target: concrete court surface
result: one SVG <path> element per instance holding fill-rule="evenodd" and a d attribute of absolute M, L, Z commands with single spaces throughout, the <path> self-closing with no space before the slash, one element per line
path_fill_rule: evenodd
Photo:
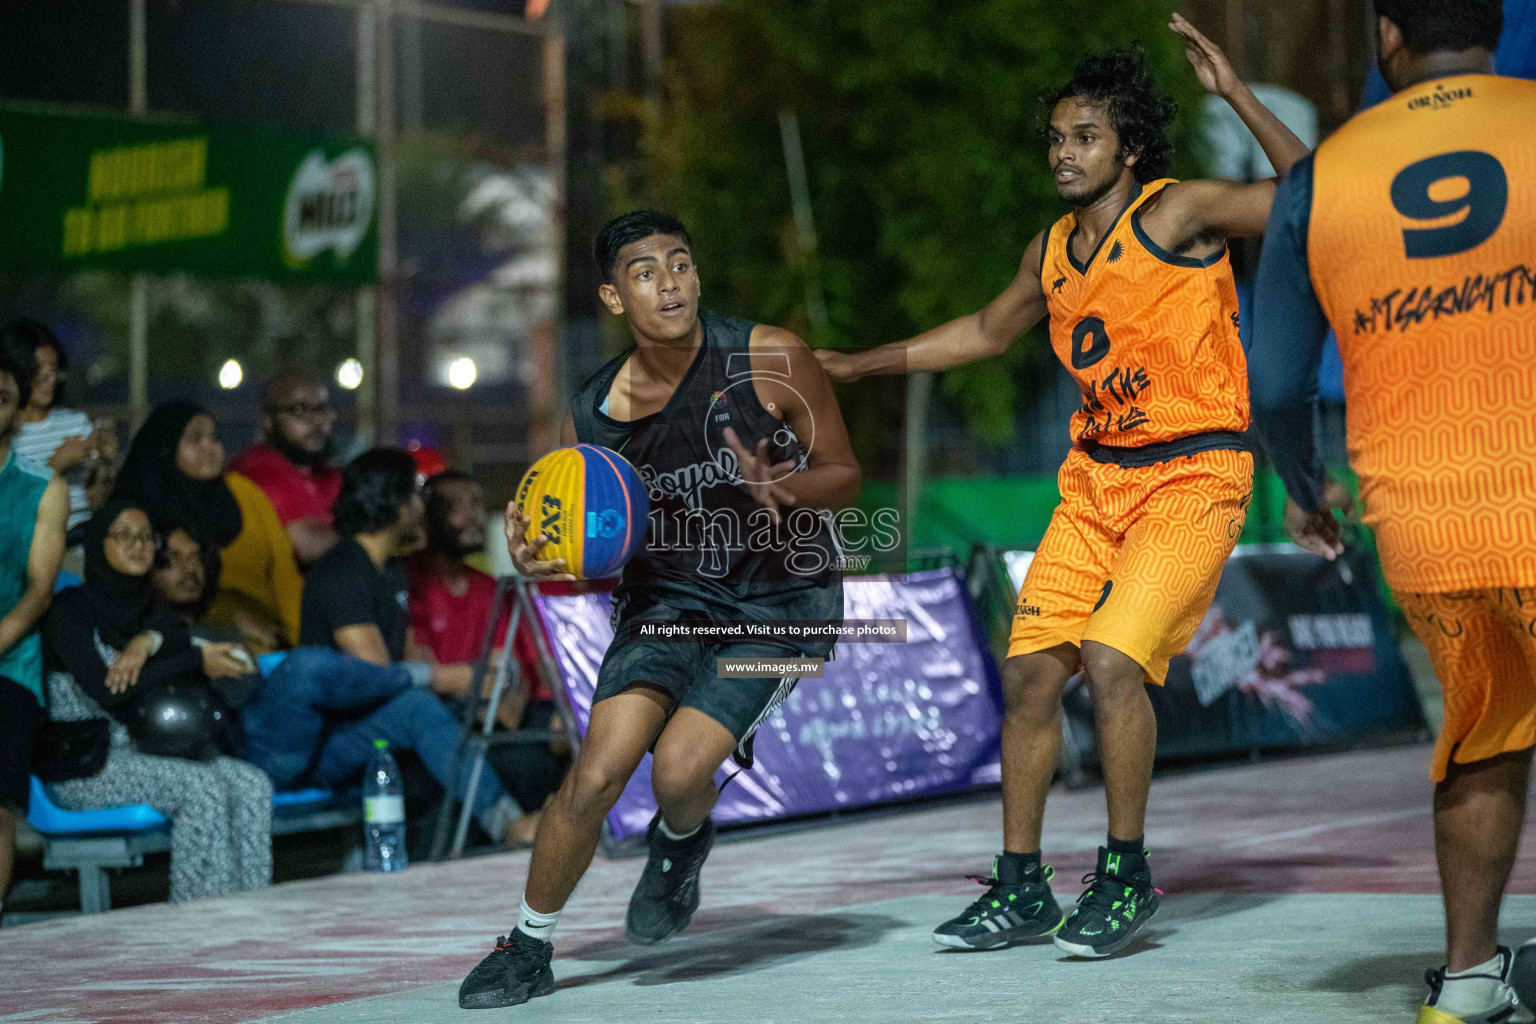
<path fill-rule="evenodd" d="M 254 895 L 43 922 L 0 931 L 0 1022 L 282 1022 L 291 1024 L 525 1020 L 544 1022 L 891 1021 L 1260 1022 L 1411 1021 L 1423 970 L 1442 961 L 1440 909 L 1433 860 L 1426 745 L 1228 767 L 1162 777 L 1155 786 L 1148 832 L 1156 880 L 1169 896 L 1141 939 L 1117 959 L 1100 962 L 1071 961 L 1048 944 L 981 953 L 940 950 L 927 933 L 981 891 L 964 873 L 985 873 L 1000 839 L 997 799 L 972 800 L 789 832 L 743 833 L 719 843 L 703 875 L 704 904 L 687 934 L 659 947 L 633 947 L 622 938 L 622 916 L 641 861 L 597 859 L 557 931 L 557 992 L 523 1007 L 465 1015 L 453 999 L 458 982 L 512 920 L 526 867 L 527 853 L 413 867 L 400 876 L 347 875 L 282 885 Z M 1054 792 L 1047 821 L 1046 860 L 1056 866 L 1058 896 L 1069 905 L 1103 835 L 1102 792 Z M 1536 851 L 1527 841 L 1504 910 L 1504 941 L 1517 943 L 1536 933 Z"/>

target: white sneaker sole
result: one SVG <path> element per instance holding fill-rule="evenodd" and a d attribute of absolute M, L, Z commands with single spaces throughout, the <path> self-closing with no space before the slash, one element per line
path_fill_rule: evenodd
<path fill-rule="evenodd" d="M 1113 954 L 1110 952 L 1097 952 L 1092 946 L 1070 943 L 1058 937 L 1053 940 L 1056 947 L 1072 955 L 1089 959 L 1105 958 Z"/>
<path fill-rule="evenodd" d="M 986 945 L 974 945 L 957 936 L 937 933 L 933 933 L 932 937 L 936 944 L 946 947 L 976 951 L 995 949 L 1008 944 L 1008 940 L 1002 940 Z"/>
<path fill-rule="evenodd" d="M 1131 932 L 1106 950 L 1098 951 L 1090 946 L 1065 941 L 1058 935 L 1053 938 L 1054 944 L 1060 949 L 1072 955 L 1089 959 L 1101 959 L 1115 955 L 1130 945 L 1156 913 L 1161 903 L 1153 905 L 1151 910 Z"/>

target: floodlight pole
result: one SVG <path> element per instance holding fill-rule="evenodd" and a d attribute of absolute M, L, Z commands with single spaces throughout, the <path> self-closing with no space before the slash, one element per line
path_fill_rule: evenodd
<path fill-rule="evenodd" d="M 147 392 L 148 360 L 149 276 L 143 273 L 135 273 L 131 279 L 129 322 L 128 396 L 130 434 L 135 432 L 148 416 L 148 396 Z M 137 117 L 147 113 L 147 0 L 130 0 L 129 58 L 129 86 L 130 112 Z"/>
<path fill-rule="evenodd" d="M 551 18 L 542 46 L 543 71 L 541 89 L 544 110 L 546 159 L 549 165 L 552 190 L 550 198 L 551 244 L 555 278 L 553 282 L 554 307 L 549 331 L 545 340 L 548 345 L 549 393 L 543 400 L 547 405 L 547 442 L 533 451 L 540 452 L 559 444 L 560 413 L 557 397 L 568 393 L 566 376 L 568 367 L 564 341 L 566 311 L 568 198 L 567 165 L 568 142 L 567 119 L 566 43 L 563 25 Z"/>
<path fill-rule="evenodd" d="M 395 439 L 398 417 L 399 357 L 396 284 L 397 260 L 396 147 L 397 127 L 395 85 L 394 22 L 397 11 L 394 0 L 377 0 L 376 49 L 376 116 L 375 133 L 378 177 L 379 289 L 377 305 L 376 388 L 376 444 L 392 444 Z"/>
<path fill-rule="evenodd" d="M 640 35 L 646 97 L 653 103 L 659 103 L 661 96 L 661 81 L 663 54 L 663 12 L 660 0 L 640 0 Z"/>
<path fill-rule="evenodd" d="M 378 294 L 375 286 L 363 286 L 355 295 L 355 322 L 354 333 L 355 357 L 363 370 L 361 382 L 356 391 L 356 431 L 359 442 L 365 447 L 372 447 L 377 433 L 377 400 L 378 376 L 376 363 Z M 374 138 L 376 129 L 376 66 L 377 62 L 376 13 L 373 2 L 363 2 L 356 6 L 356 42 L 357 64 L 356 97 L 356 131 L 364 138 Z M 380 251 L 377 265 L 382 266 L 383 259 Z"/>

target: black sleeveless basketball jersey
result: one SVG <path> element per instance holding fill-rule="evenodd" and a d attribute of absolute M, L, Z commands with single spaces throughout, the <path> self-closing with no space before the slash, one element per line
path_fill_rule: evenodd
<path fill-rule="evenodd" d="M 768 618 L 842 621 L 842 592 L 838 548 L 829 512 L 806 508 L 780 509 L 785 523 L 774 529 L 769 514 L 738 481 L 737 459 L 722 434 L 729 425 L 749 451 L 768 437 L 771 463 L 795 460 L 804 468 L 806 452 L 793 430 L 762 407 L 755 390 L 749 342 L 754 323 L 701 311 L 703 343 L 680 384 L 660 412 L 628 421 L 615 420 L 602 411 L 614 379 L 635 350 L 633 345 L 584 382 L 573 399 L 572 413 L 578 440 L 619 451 L 636 469 L 648 487 L 651 509 L 645 549 L 625 566 L 615 597 L 615 622 L 659 608 L 724 620 Z"/>

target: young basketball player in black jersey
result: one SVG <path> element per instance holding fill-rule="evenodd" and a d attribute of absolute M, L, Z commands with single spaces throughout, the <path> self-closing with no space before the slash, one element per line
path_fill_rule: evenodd
<path fill-rule="evenodd" d="M 685 227 L 670 215 L 639 210 L 605 225 L 594 243 L 604 305 L 627 321 L 636 343 L 582 385 L 562 429 L 562 444 L 595 443 L 622 453 L 645 479 L 652 502 L 646 549 L 626 566 L 614 598 L 614 638 L 599 673 L 587 734 L 565 783 L 546 808 L 536 839 L 517 927 L 465 978 L 458 997 L 462 1008 L 511 1006 L 554 990 L 549 934 L 596 849 L 603 821 L 647 751 L 653 751 L 652 786 L 660 810 L 648 830 L 650 857 L 629 906 L 625 929 L 633 942 L 657 943 L 686 926 L 699 902 L 698 874 L 714 838 L 715 772 L 728 757 L 750 767 L 752 734 L 795 679 L 717 679 L 717 657 L 825 657 L 832 642 L 703 644 L 648 641 L 635 636 L 635 623 L 689 619 L 721 621 L 842 620 L 841 576 L 830 512 L 855 500 L 861 475 L 827 376 L 804 343 L 788 332 L 699 310 L 700 287 Z M 544 541 L 525 542 L 526 521 L 509 507 L 506 536 L 518 569 L 533 578 L 571 579 L 563 563 L 538 558 Z"/>

